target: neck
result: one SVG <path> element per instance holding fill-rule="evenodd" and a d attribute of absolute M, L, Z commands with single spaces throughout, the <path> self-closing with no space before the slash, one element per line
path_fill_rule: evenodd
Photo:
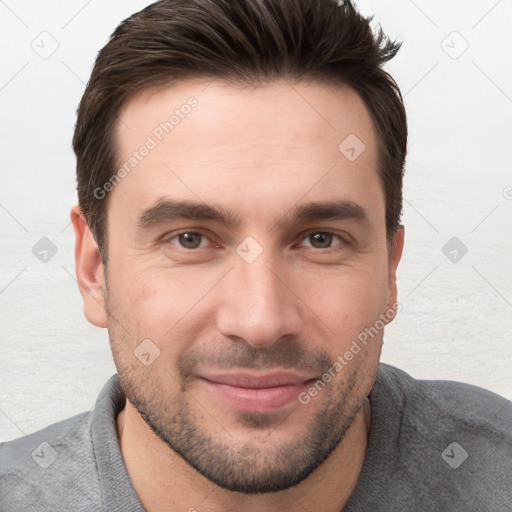
<path fill-rule="evenodd" d="M 238 510 L 242 512 L 273 512 L 291 510 L 338 512 L 344 508 L 354 490 L 362 468 L 367 445 L 367 435 L 370 417 L 369 402 L 367 398 L 337 448 L 317 469 L 298 485 L 283 491 L 264 494 L 244 494 L 226 490 L 209 481 L 186 462 L 154 434 L 137 411 L 129 401 L 117 417 L 117 429 L 122 454 L 132 483 L 142 504 L 147 512 L 175 510 L 222 512 L 226 510 Z"/>

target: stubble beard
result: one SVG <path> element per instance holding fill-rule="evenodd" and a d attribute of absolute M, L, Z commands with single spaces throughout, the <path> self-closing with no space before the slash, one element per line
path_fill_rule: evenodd
<path fill-rule="evenodd" d="M 347 366 L 305 406 L 297 401 L 298 407 L 314 406 L 317 410 L 305 423 L 298 435 L 290 435 L 286 441 L 276 434 L 287 425 L 287 415 L 235 411 L 236 424 L 247 430 L 248 434 L 243 440 L 235 440 L 222 425 L 222 417 L 213 419 L 192 395 L 194 380 L 188 372 L 197 362 L 192 354 L 179 361 L 173 382 L 178 378 L 181 385 L 173 391 L 158 374 L 166 371 L 154 364 L 146 368 L 132 354 L 136 344 L 116 321 L 109 322 L 110 342 L 122 389 L 128 399 L 158 438 L 180 456 L 192 467 L 216 485 L 228 490 L 248 494 L 278 492 L 299 484 L 319 467 L 340 444 L 365 400 L 376 375 L 369 375 L 363 366 Z M 214 366 L 255 368 L 276 367 L 306 367 L 305 361 L 323 372 L 334 363 L 328 353 L 312 354 L 304 350 L 303 345 L 285 346 L 276 350 L 256 349 L 246 344 L 233 350 L 234 358 L 209 356 Z M 265 432 L 265 443 L 251 441 L 251 431 L 259 440 Z M 294 354 L 289 361 L 283 360 L 285 354 Z M 207 418 L 211 426 L 205 425 L 200 416 Z M 272 436 L 279 441 L 272 443 Z M 257 360 L 264 363 L 256 366 Z M 308 417 L 305 408 L 303 417 Z M 205 358 L 203 350 L 200 357 Z"/>

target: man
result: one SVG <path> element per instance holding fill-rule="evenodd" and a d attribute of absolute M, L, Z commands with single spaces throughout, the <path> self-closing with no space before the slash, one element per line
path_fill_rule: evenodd
<path fill-rule="evenodd" d="M 400 218 L 407 132 L 405 112 L 397 86 L 381 66 L 399 50 L 347 3 L 324 0 L 161 0 L 122 22 L 100 54 L 81 102 L 73 141 L 76 154 L 79 203 L 70 213 L 76 233 L 76 271 L 87 319 L 97 327 L 107 327 L 117 372 L 106 384 L 93 410 L 0 446 L 0 511 L 282 511 L 512 510 L 512 405 L 505 399 L 483 389 L 459 383 L 416 380 L 392 366 L 379 364 L 384 327 L 398 312 L 396 273 L 405 237 Z"/>

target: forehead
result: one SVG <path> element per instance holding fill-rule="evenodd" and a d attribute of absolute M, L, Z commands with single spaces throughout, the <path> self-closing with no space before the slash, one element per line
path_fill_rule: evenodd
<path fill-rule="evenodd" d="M 179 139 L 181 133 L 185 139 L 189 134 L 187 128 L 201 132 L 197 135 L 208 136 L 208 143 L 229 145 L 247 144 L 256 139 L 274 139 L 294 143 L 300 141 L 322 138 L 336 149 L 341 138 L 350 134 L 357 134 L 366 143 L 373 144 L 373 125 L 369 111 L 360 96 L 346 84 L 330 85 L 320 82 L 291 82 L 283 79 L 252 86 L 218 80 L 197 79 L 183 80 L 171 86 L 161 86 L 147 89 L 135 95 L 124 107 L 120 113 L 116 131 L 117 140 L 121 143 L 121 149 L 130 149 L 140 141 L 140 132 L 151 134 L 160 142 L 160 138 Z M 187 117 L 191 120 L 182 123 Z M 236 128 L 245 128 L 241 132 Z"/>
<path fill-rule="evenodd" d="M 381 202 L 383 196 L 377 171 L 377 143 L 370 114 L 363 101 L 355 91 L 346 85 L 333 86 L 315 82 L 307 83 L 279 80 L 254 87 L 236 85 L 218 80 L 210 81 L 197 79 L 179 82 L 171 86 L 148 89 L 135 96 L 121 111 L 116 128 L 118 167 L 124 169 L 123 177 L 112 192 L 113 196 L 124 196 L 135 209 L 145 208 L 163 195 L 174 195 L 183 199 L 208 200 L 223 203 L 238 202 L 238 208 L 247 209 L 250 203 L 263 207 L 291 206 L 306 195 L 313 201 L 315 194 L 331 199 L 352 193 L 348 200 L 371 201 L 372 197 Z"/>

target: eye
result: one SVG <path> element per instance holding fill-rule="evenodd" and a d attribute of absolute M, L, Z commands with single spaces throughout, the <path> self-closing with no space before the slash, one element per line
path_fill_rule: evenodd
<path fill-rule="evenodd" d="M 207 237 L 202 233 L 198 232 L 194 232 L 186 231 L 178 234 L 167 240 L 172 244 L 177 245 L 186 249 L 195 249 L 202 248 L 207 246 L 209 241 Z"/>
<path fill-rule="evenodd" d="M 317 231 L 309 233 L 302 241 L 300 245 L 308 240 L 311 244 L 307 246 L 319 249 L 328 249 L 332 247 L 334 242 L 338 242 L 334 244 L 334 245 L 338 245 L 344 241 L 340 236 L 330 232 Z"/>

